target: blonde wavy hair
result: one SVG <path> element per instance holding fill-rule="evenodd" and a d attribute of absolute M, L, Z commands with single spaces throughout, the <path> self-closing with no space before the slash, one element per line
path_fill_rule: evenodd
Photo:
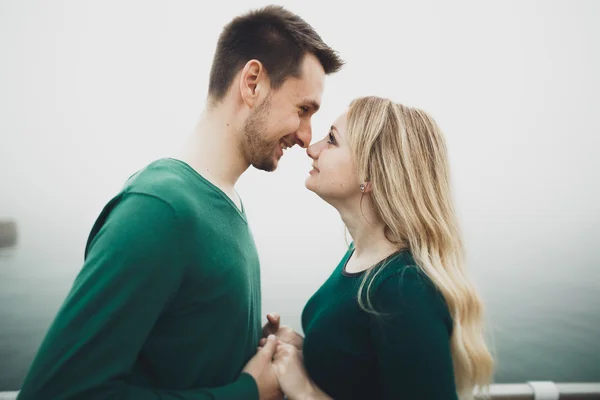
<path fill-rule="evenodd" d="M 451 347 L 457 393 L 460 399 L 472 399 L 475 390 L 485 395 L 492 379 L 494 367 L 493 358 L 485 342 L 483 308 L 482 302 L 465 268 L 464 250 L 451 197 L 447 151 L 443 134 L 433 119 L 421 110 L 394 103 L 390 100 L 377 97 L 361 97 L 351 102 L 347 116 L 347 132 L 360 182 L 370 182 L 372 188 L 371 195 L 375 208 L 386 227 L 386 235 L 389 240 L 409 250 L 418 266 L 426 274 L 443 296 L 453 320 Z M 374 277 L 385 267 L 368 271 L 360 286 L 358 298 L 362 308 L 369 312 L 375 312 L 369 299 L 369 292 Z M 362 299 L 366 292 L 366 304 Z"/>

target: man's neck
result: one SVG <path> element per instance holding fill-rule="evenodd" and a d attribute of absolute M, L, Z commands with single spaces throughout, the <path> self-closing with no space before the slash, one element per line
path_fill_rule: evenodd
<path fill-rule="evenodd" d="M 234 192 L 234 186 L 241 175 L 250 166 L 243 154 L 241 144 L 242 136 L 240 132 L 243 127 L 236 125 L 233 113 L 223 106 L 205 109 L 196 128 L 189 138 L 180 154 L 180 159 L 188 164 L 205 178 L 229 194 Z"/>

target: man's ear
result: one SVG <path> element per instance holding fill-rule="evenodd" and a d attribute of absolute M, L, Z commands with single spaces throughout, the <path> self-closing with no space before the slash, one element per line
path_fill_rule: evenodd
<path fill-rule="evenodd" d="M 253 108 L 259 104 L 259 99 L 267 95 L 269 88 L 268 79 L 265 68 L 260 61 L 254 59 L 247 62 L 244 67 L 240 76 L 239 83 L 239 88 L 241 97 L 244 102 L 249 108 Z"/>

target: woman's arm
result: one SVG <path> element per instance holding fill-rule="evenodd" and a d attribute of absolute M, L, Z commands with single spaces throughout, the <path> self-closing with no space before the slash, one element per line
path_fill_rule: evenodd
<path fill-rule="evenodd" d="M 384 398 L 388 399 L 457 400 L 450 344 L 452 327 L 442 299 L 427 280 L 413 269 L 390 276 L 375 289 L 373 296 L 373 306 L 382 315 L 373 315 L 371 319 L 371 336 L 384 388 Z"/>

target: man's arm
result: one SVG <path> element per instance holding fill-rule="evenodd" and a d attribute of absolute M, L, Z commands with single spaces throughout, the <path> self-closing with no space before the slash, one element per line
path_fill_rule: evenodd
<path fill-rule="evenodd" d="M 38 399 L 86 399 L 159 400 L 258 399 L 258 390 L 254 378 L 245 372 L 237 381 L 223 387 L 182 390 L 159 390 L 126 384 L 127 378 L 146 339 L 160 315 L 175 295 L 182 280 L 185 266 L 181 251 L 186 239 L 183 235 L 185 221 L 180 221 L 171 206 L 158 198 L 141 194 L 128 194 L 110 213 L 90 242 L 85 262 L 46 336 L 32 365 L 19 395 L 19 400 Z"/>

